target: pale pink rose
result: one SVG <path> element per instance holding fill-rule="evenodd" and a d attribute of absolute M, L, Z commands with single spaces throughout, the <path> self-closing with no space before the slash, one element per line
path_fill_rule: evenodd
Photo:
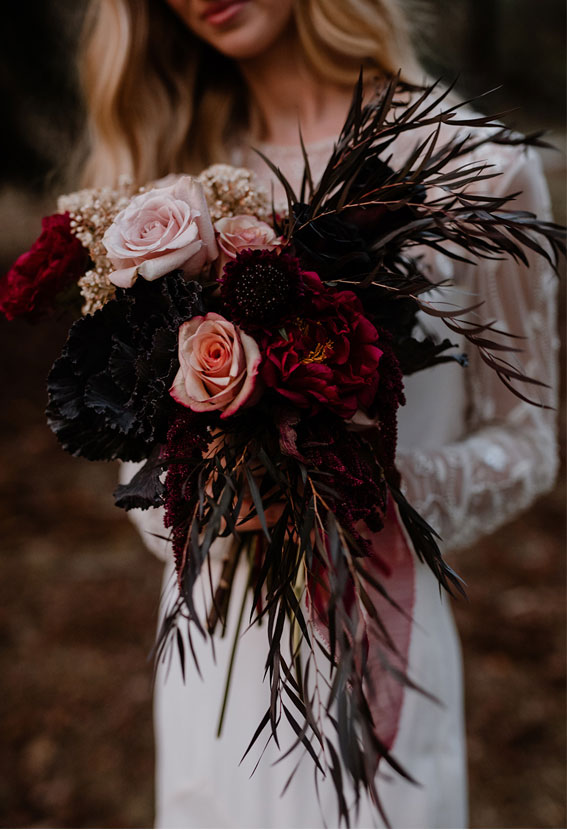
<path fill-rule="evenodd" d="M 222 218 L 215 223 L 214 227 L 217 233 L 217 240 L 220 251 L 220 257 L 218 265 L 220 274 L 228 259 L 234 259 L 240 251 L 247 249 L 258 249 L 273 250 L 281 246 L 282 242 L 281 237 L 277 237 L 272 227 L 268 224 L 251 215 L 239 215 L 231 218 Z"/>
<path fill-rule="evenodd" d="M 178 352 L 180 367 L 169 393 L 177 402 L 197 412 L 223 410 L 221 418 L 232 415 L 250 399 L 256 387 L 261 355 L 256 341 L 220 315 L 212 312 L 202 316 L 197 316 L 180 326 Z"/>
<path fill-rule="evenodd" d="M 187 278 L 199 274 L 206 264 L 215 260 L 218 254 L 214 231 L 201 184 L 188 176 L 181 176 L 172 185 L 156 188 L 136 196 L 124 210 L 119 213 L 103 237 L 103 242 L 114 270 L 109 277 L 111 282 L 122 288 L 132 287 L 138 275 L 150 282 L 175 270 L 181 270 Z"/>

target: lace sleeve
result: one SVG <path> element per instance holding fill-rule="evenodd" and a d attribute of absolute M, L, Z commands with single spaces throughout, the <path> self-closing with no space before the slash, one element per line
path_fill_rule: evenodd
<path fill-rule="evenodd" d="M 499 321 L 499 327 L 526 338 L 516 359 L 528 375 L 546 383 L 549 389 L 523 385 L 520 390 L 533 400 L 540 400 L 552 409 L 540 408 L 521 401 L 504 386 L 493 372 L 472 349 L 467 374 L 467 405 L 466 434 L 459 440 L 438 450 L 400 452 L 399 464 L 405 494 L 410 502 L 440 534 L 449 549 L 469 545 L 484 534 L 491 532 L 529 506 L 537 496 L 550 488 L 556 476 L 558 462 L 555 407 L 557 400 L 556 278 L 547 262 L 535 256 L 529 256 L 529 268 L 512 260 L 484 262 L 465 268 L 464 283 L 485 302 L 479 312 L 483 319 Z M 514 204 L 515 208 L 529 210 L 544 218 L 550 215 L 549 197 L 539 158 L 535 153 L 503 148 L 498 151 L 498 162 L 504 172 L 496 181 L 498 193 L 522 192 Z"/>

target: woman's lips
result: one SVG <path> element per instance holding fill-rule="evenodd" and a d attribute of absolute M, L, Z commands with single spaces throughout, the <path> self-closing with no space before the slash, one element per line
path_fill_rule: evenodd
<path fill-rule="evenodd" d="M 222 25 L 230 21 L 243 7 L 250 0 L 218 0 L 218 2 L 212 2 L 206 7 L 201 16 L 205 20 L 210 24 L 217 26 Z"/>

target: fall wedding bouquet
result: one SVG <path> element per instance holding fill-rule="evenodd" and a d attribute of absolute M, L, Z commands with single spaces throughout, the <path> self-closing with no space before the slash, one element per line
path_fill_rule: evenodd
<path fill-rule="evenodd" d="M 560 227 L 509 208 L 509 199 L 483 196 L 482 181 L 496 174 L 484 165 L 459 160 L 485 142 L 541 144 L 539 136 L 518 136 L 486 118 L 468 118 L 433 86 L 418 92 L 392 82 L 367 104 L 359 81 L 347 120 L 319 183 L 313 182 L 307 155 L 300 193 L 265 159 L 287 192 L 288 210 L 278 216 L 250 171 L 217 164 L 196 177 L 174 176 L 136 191 L 128 184 L 64 196 L 31 251 L 20 258 L 0 284 L 0 307 L 6 316 L 35 318 L 63 304 L 75 306 L 80 290 L 84 307 L 48 377 L 48 422 L 66 451 L 92 460 L 140 461 L 135 477 L 115 491 L 116 504 L 124 509 L 161 507 L 177 570 L 179 596 L 164 620 L 157 647 L 158 660 L 174 645 L 184 666 L 186 643 L 224 631 L 236 569 L 245 559 L 249 574 L 235 638 L 239 637 L 246 609 L 250 625 L 265 621 L 268 704 L 248 750 L 265 731 L 277 744 L 279 723 L 286 720 L 296 737 L 294 748 L 308 752 L 320 773 L 332 775 L 341 815 L 348 822 L 344 778 L 379 802 L 373 778 L 380 758 L 404 774 L 390 752 L 398 723 L 403 686 L 412 683 L 406 672 L 413 597 L 412 569 L 415 557 L 427 563 L 444 589 L 462 591 L 459 579 L 441 557 L 436 534 L 405 499 L 396 467 L 397 411 L 404 403 L 403 376 L 448 361 L 467 362 L 451 341 L 452 333 L 469 342 L 512 390 L 516 380 L 535 384 L 506 359 L 507 336 L 481 317 L 482 302 L 463 309 L 431 302 L 429 291 L 444 285 L 424 267 L 416 246 L 427 246 L 459 260 L 512 256 L 524 262 L 527 247 L 555 264 L 565 245 Z M 418 130 L 414 148 L 401 165 L 391 165 L 391 151 L 400 134 Z M 448 337 L 437 341 L 419 329 L 423 314 L 444 319 Z M 466 126 L 450 142 L 439 142 L 443 123 Z M 205 582 L 211 601 L 204 615 L 194 597 Z"/>

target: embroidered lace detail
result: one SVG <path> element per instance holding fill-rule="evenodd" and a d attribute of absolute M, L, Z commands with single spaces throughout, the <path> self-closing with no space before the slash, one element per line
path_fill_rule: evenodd
<path fill-rule="evenodd" d="M 524 352 L 511 359 L 529 375 L 548 385 L 548 389 L 524 384 L 520 387 L 523 394 L 551 408 L 540 408 L 519 400 L 509 392 L 476 352 L 471 352 L 470 366 L 466 373 L 467 391 L 467 415 L 462 439 L 436 451 L 414 451 L 401 454 L 399 461 L 407 497 L 416 508 L 438 531 L 449 548 L 465 547 L 511 520 L 554 484 L 558 466 L 555 407 L 557 403 L 556 277 L 544 260 L 529 256 L 529 268 L 510 260 L 459 267 L 462 282 L 486 300 L 481 312 L 483 319 L 497 320 L 501 329 L 524 335 L 525 341 L 518 341 Z M 505 147 L 492 149 L 490 160 L 504 172 L 493 184 L 494 194 L 523 192 L 514 204 L 517 209 L 530 210 L 542 217 L 550 216 L 549 199 L 539 157 L 534 153 Z"/>

